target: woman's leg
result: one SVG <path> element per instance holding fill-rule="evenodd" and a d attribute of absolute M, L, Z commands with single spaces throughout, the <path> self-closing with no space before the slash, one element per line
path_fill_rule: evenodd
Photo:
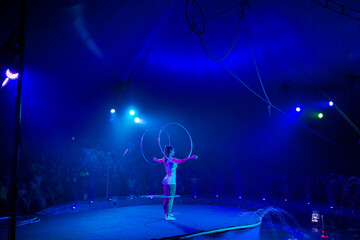
<path fill-rule="evenodd" d="M 169 212 L 168 210 L 169 202 L 170 198 L 164 198 L 163 203 L 163 207 L 166 218 L 167 217 Z M 164 185 L 164 196 L 170 196 L 170 186 L 168 185 Z"/>
<path fill-rule="evenodd" d="M 174 184 L 170 184 L 172 185 L 167 185 L 169 186 L 169 190 L 170 192 L 169 196 L 175 196 L 176 189 L 176 185 Z M 168 208 L 168 213 L 170 216 L 172 208 L 174 200 L 174 197 L 170 198 L 167 199 L 169 199 Z"/>

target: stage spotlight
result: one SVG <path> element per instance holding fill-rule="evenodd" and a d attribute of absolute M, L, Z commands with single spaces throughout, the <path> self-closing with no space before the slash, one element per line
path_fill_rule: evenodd
<path fill-rule="evenodd" d="M 318 118 L 322 119 L 324 117 L 323 113 L 319 113 L 318 116 Z"/>
<path fill-rule="evenodd" d="M 134 110 L 130 110 L 129 113 L 129 114 L 133 116 L 134 114 L 135 116 L 135 111 Z"/>
<path fill-rule="evenodd" d="M 110 111 L 113 115 L 116 111 L 115 109 L 111 109 Z"/>
<path fill-rule="evenodd" d="M 135 123 L 141 124 L 145 124 L 145 121 L 144 120 L 137 117 L 135 117 L 134 120 Z"/>
<path fill-rule="evenodd" d="M 334 105 L 333 101 L 329 101 L 329 106 L 333 106 Z"/>
<path fill-rule="evenodd" d="M 299 112 L 301 111 L 301 108 L 300 107 L 296 107 L 296 111 Z"/>
<path fill-rule="evenodd" d="M 11 80 L 15 80 L 19 77 L 19 73 L 12 73 L 8 68 L 6 71 L 6 78 L 3 82 L 2 84 L 2 88 L 6 86 L 10 79 Z"/>

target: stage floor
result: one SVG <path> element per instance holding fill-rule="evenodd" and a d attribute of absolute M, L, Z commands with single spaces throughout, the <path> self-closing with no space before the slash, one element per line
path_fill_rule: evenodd
<path fill-rule="evenodd" d="M 46 216 L 40 216 L 40 222 L 24 226 L 17 227 L 16 239 L 25 240 L 43 240 L 86 239 L 158 239 L 171 237 L 236 226 L 243 225 L 244 229 L 235 232 L 240 232 L 244 237 L 235 237 L 238 239 L 259 239 L 259 227 L 254 227 L 247 229 L 247 225 L 261 224 L 255 221 L 253 216 L 246 219 L 246 212 L 236 208 L 208 205 L 175 205 L 173 211 L 177 221 L 165 221 L 163 213 L 162 205 L 143 205 L 127 207 L 102 209 L 96 210 L 58 214 Z M 1 239 L 6 239 L 7 233 L 7 229 L 1 229 Z"/>

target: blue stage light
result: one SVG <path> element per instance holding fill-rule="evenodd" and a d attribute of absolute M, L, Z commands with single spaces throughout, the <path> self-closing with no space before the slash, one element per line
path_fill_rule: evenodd
<path fill-rule="evenodd" d="M 319 113 L 318 116 L 318 118 L 322 119 L 324 117 L 323 113 Z"/>
<path fill-rule="evenodd" d="M 135 111 L 134 110 L 130 110 L 129 113 L 129 114 L 133 116 L 134 114 L 135 116 Z"/>
<path fill-rule="evenodd" d="M 300 107 L 296 107 L 296 111 L 299 112 L 301 111 L 301 108 Z"/>
<path fill-rule="evenodd" d="M 115 109 L 111 109 L 110 112 L 113 114 L 116 112 Z"/>
<path fill-rule="evenodd" d="M 135 117 L 134 120 L 135 123 L 140 124 L 146 124 L 145 120 L 142 119 L 138 117 Z"/>
<path fill-rule="evenodd" d="M 334 105 L 333 101 L 329 101 L 329 106 L 333 106 Z"/>
<path fill-rule="evenodd" d="M 135 123 L 140 123 L 140 120 L 137 116 L 134 120 Z"/>

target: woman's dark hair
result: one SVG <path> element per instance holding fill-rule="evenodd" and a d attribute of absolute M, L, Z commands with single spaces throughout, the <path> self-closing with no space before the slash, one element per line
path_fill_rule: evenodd
<path fill-rule="evenodd" d="M 165 146 L 164 151 L 165 155 L 168 156 L 169 156 L 170 153 L 174 148 L 170 146 Z"/>

